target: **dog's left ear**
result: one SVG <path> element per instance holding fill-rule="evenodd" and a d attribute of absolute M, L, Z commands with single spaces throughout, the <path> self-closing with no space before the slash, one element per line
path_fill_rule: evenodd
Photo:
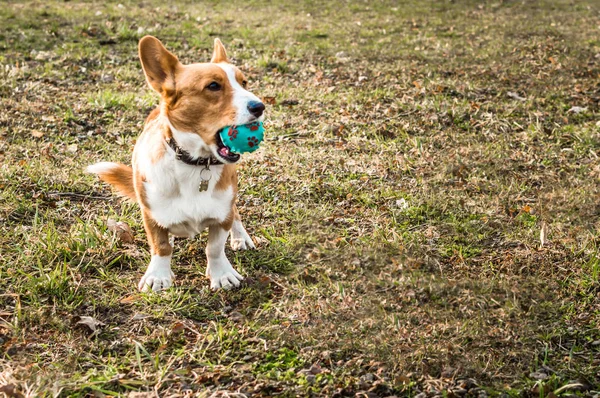
<path fill-rule="evenodd" d="M 229 62 L 226 51 L 221 41 L 217 38 L 215 38 L 213 55 L 211 61 L 213 63 Z"/>

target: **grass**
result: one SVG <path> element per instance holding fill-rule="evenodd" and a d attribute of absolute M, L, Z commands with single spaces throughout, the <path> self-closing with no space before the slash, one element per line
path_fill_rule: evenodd
<path fill-rule="evenodd" d="M 596 396 L 600 389 L 600 286 L 598 185 L 600 178 L 598 5 L 593 1 L 403 2 L 179 2 L 173 5 L 151 0 L 139 2 L 9 2 L 0 8 L 0 370 L 0 395 L 12 396 L 162 396 L 225 396 L 236 393 L 248 396 L 508 396 L 515 397 Z M 227 255 L 247 279 L 242 289 L 212 293 L 204 276 L 206 236 L 177 242 L 174 256 L 175 288 L 159 295 L 137 293 L 135 286 L 149 260 L 139 209 L 116 198 L 107 187 L 82 171 L 87 164 L 100 160 L 128 162 L 134 142 L 157 99 L 146 86 L 137 57 L 137 39 L 146 34 L 156 35 L 185 62 L 208 61 L 214 37 L 221 37 L 233 59 L 249 77 L 251 89 L 267 101 L 268 141 L 240 165 L 240 212 L 259 250 Z M 133 229 L 134 243 L 122 243 L 107 226 L 108 218 L 127 223 Z M 543 224 L 548 230 L 544 246 L 539 241 Z"/>

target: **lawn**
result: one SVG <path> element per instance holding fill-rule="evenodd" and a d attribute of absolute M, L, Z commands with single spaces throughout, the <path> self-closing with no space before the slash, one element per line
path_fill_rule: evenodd
<path fill-rule="evenodd" d="M 0 390 L 7 397 L 343 396 L 546 397 L 598 396 L 600 381 L 600 5 L 596 0 L 480 1 L 179 1 L 51 1 L 3 2 L 0 11 Z M 238 207 L 258 250 L 227 254 L 246 279 L 240 290 L 212 292 L 204 275 L 206 234 L 193 240 L 177 239 L 174 257 L 175 287 L 161 294 L 139 293 L 135 288 L 150 258 L 138 206 L 118 199 L 109 187 L 83 171 L 86 165 L 102 160 L 129 163 L 132 147 L 158 97 L 146 85 L 137 55 L 137 40 L 147 34 L 156 36 L 185 63 L 209 61 L 215 36 L 223 41 L 232 60 L 247 74 L 251 89 L 267 103 L 267 138 L 260 151 L 242 158 Z M 133 233 L 125 238 L 114 231 L 114 221 L 128 224 Z"/>

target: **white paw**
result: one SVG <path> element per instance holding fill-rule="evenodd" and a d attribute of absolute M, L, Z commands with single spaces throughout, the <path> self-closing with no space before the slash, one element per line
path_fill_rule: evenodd
<path fill-rule="evenodd" d="M 156 292 L 170 288 L 172 285 L 172 281 L 174 276 L 172 272 L 167 273 L 154 271 L 156 272 L 147 272 L 141 279 L 138 285 L 138 289 L 141 291 L 146 292 L 151 290 Z"/>
<path fill-rule="evenodd" d="M 230 240 L 230 244 L 231 248 L 235 251 L 251 249 L 255 249 L 255 246 L 253 242 L 249 236 L 248 236 L 244 238 L 233 238 L 233 236 Z"/>
<path fill-rule="evenodd" d="M 230 235 L 230 245 L 232 250 L 236 251 L 241 250 L 254 249 L 255 247 L 254 243 L 249 235 L 246 231 L 241 222 L 236 220 L 233 225 Z"/>
<path fill-rule="evenodd" d="M 138 286 L 138 290 L 146 292 L 151 290 L 156 292 L 167 289 L 172 286 L 172 282 L 174 275 L 170 267 L 170 257 L 165 257 L 153 256 L 149 266 L 146 272 L 139 282 Z"/>
<path fill-rule="evenodd" d="M 216 290 L 222 288 L 227 290 L 236 287 L 238 287 L 243 278 L 227 261 L 227 263 L 216 266 L 210 263 L 207 269 L 207 276 L 209 276 L 211 281 L 211 289 Z"/>

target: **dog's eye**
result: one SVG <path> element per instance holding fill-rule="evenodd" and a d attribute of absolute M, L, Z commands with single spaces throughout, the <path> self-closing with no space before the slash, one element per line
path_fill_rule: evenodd
<path fill-rule="evenodd" d="M 221 89 L 221 85 L 220 84 L 216 82 L 211 82 L 206 88 L 210 90 L 211 91 L 219 91 Z"/>
<path fill-rule="evenodd" d="M 244 89 L 247 88 L 248 82 L 247 80 L 243 80 L 242 85 Z"/>

